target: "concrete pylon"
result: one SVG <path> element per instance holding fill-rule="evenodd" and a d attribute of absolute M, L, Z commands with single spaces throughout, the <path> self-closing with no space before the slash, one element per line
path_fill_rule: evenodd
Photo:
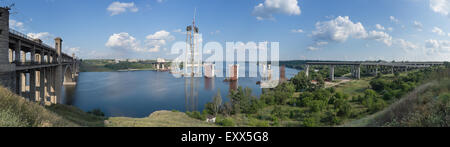
<path fill-rule="evenodd" d="M 61 64 L 62 62 L 62 54 L 61 56 L 62 48 L 62 41 L 63 41 L 60 37 L 56 37 L 58 38 L 55 38 L 56 58 L 58 65 L 55 69 L 54 72 L 54 80 L 55 78 L 54 84 L 55 94 L 54 103 L 59 104 L 61 101 L 61 92 L 63 84 L 62 82 L 63 76 L 63 68 Z"/>
<path fill-rule="evenodd" d="M 40 68 L 40 72 L 39 70 L 40 76 L 40 87 L 39 85 L 40 89 L 40 95 L 39 100 L 41 105 L 45 104 L 45 95 L 46 97 L 45 92 L 46 92 L 45 87 L 46 89 L 45 84 L 45 72 L 44 68 Z"/>
<path fill-rule="evenodd" d="M 36 99 L 36 70 L 32 69 L 31 71 L 30 69 L 30 75 L 29 73 L 30 78 L 29 82 L 31 83 L 29 83 L 30 87 L 29 91 L 30 95 L 30 98 L 29 96 L 30 101 L 35 101 Z"/>
<path fill-rule="evenodd" d="M 330 65 L 330 80 L 333 81 L 334 81 L 334 71 L 335 65 Z"/>
<path fill-rule="evenodd" d="M 305 66 L 306 68 L 306 72 L 305 70 L 306 77 L 309 77 L 309 71 L 310 65 L 306 64 Z"/>

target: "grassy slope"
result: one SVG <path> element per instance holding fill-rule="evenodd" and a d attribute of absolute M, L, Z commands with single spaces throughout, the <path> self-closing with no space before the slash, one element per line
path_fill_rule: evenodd
<path fill-rule="evenodd" d="M 447 110 L 437 110 L 442 103 L 441 97 L 445 95 L 450 95 L 450 76 L 448 70 L 434 76 L 431 80 L 417 87 L 411 92 L 410 92 L 384 110 L 360 119 L 345 123 L 342 126 L 360 127 L 365 126 L 446 126 L 450 121 L 450 102 L 447 101 L 446 108 L 441 108 Z"/>
<path fill-rule="evenodd" d="M 214 124 L 210 124 L 199 120 L 188 117 L 185 113 L 180 112 L 162 111 L 153 112 L 149 117 L 143 118 L 110 117 L 110 118 L 101 117 L 92 115 L 72 106 L 64 105 L 41 106 L 34 102 L 30 102 L 19 96 L 0 86 L 0 127 L 76 127 L 80 126 L 97 127 L 117 127 L 121 126 L 126 127 L 136 126 L 145 127 L 175 127 L 188 126 L 192 127 L 209 126 L 215 126 Z"/>
<path fill-rule="evenodd" d="M 29 126 L 40 127 L 66 126 L 79 126 L 79 125 L 63 118 L 58 115 L 35 103 L 29 102 L 24 99 L 23 98 L 12 93 L 6 88 L 0 87 L 0 126 L 19 127 L 25 127 Z"/>
<path fill-rule="evenodd" d="M 193 118 L 188 117 L 185 113 L 181 112 L 163 111 L 157 111 L 152 113 L 149 117 L 141 118 L 118 117 L 113 117 L 109 118 L 106 122 L 106 126 L 111 127 L 120 127 L 118 126 L 125 127 L 202 127 L 215 126 L 214 124 L 206 123 L 205 121 L 201 121 Z"/>
<path fill-rule="evenodd" d="M 377 126 L 379 125 L 375 125 L 376 121 L 376 119 L 390 114 L 394 109 L 400 108 L 398 107 L 400 106 L 407 101 L 409 101 L 416 97 L 413 96 L 417 94 L 417 93 L 421 93 L 425 91 L 428 87 L 429 87 L 434 83 L 427 83 L 415 88 L 415 90 L 409 93 L 402 98 L 398 101 L 391 105 L 387 108 L 381 111 L 376 113 L 357 120 L 352 121 L 344 124 L 341 126 L 352 127 L 356 127 L 373 126 Z"/>

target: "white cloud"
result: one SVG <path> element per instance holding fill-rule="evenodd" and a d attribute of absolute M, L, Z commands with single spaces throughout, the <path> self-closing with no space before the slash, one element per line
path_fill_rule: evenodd
<path fill-rule="evenodd" d="M 301 29 L 294 29 L 290 31 L 293 33 L 301 33 L 305 32 Z"/>
<path fill-rule="evenodd" d="M 321 22 L 316 22 L 316 30 L 312 31 L 311 37 L 315 40 L 314 44 L 308 47 L 309 50 L 315 50 L 320 49 L 320 46 L 326 45 L 330 42 L 345 42 L 349 38 L 358 39 L 373 40 L 378 41 L 383 43 L 387 46 L 391 46 L 394 44 L 398 45 L 404 49 L 414 49 L 418 48 L 417 45 L 402 39 L 395 39 L 390 35 L 387 32 L 374 30 L 370 31 L 366 31 L 363 25 L 359 22 L 355 23 L 350 20 L 348 16 L 343 17 L 339 15 L 338 17 L 329 21 Z M 394 29 L 390 28 L 386 29 L 386 28 L 376 23 L 375 27 L 379 30 L 387 30 L 391 31 Z"/>
<path fill-rule="evenodd" d="M 450 59 L 450 41 L 446 40 L 436 40 L 430 39 L 425 41 L 425 54 L 433 60 L 442 60 L 449 61 Z"/>
<path fill-rule="evenodd" d="M 399 22 L 399 20 L 393 16 L 390 16 L 389 18 L 392 22 L 397 23 Z"/>
<path fill-rule="evenodd" d="M 167 0 L 157 0 L 158 3 L 162 3 L 163 2 Z"/>
<path fill-rule="evenodd" d="M 320 46 L 327 45 L 329 43 L 324 41 L 320 41 L 315 43 L 317 44 L 315 45 Z"/>
<path fill-rule="evenodd" d="M 146 39 L 146 46 L 148 47 L 147 51 L 150 52 L 158 52 L 162 46 L 167 45 L 165 44 L 169 41 L 172 41 L 176 38 L 170 34 L 171 33 L 164 30 L 162 30 L 147 36 Z"/>
<path fill-rule="evenodd" d="M 450 7 L 450 0 L 430 0 L 430 8 L 435 12 L 441 14 L 445 16 L 449 16 L 448 13 L 449 15 Z"/>
<path fill-rule="evenodd" d="M 398 39 L 394 41 L 396 42 L 395 43 L 403 49 L 407 51 L 412 51 L 410 50 L 418 49 L 419 47 L 419 46 L 411 42 L 407 41 L 403 39 Z"/>
<path fill-rule="evenodd" d="M 433 49 L 442 51 L 449 52 L 450 50 L 450 41 L 444 40 L 436 40 L 430 39 L 425 41 L 425 47 L 429 49 Z"/>
<path fill-rule="evenodd" d="M 345 42 L 349 37 L 354 38 L 360 39 L 361 38 L 366 38 L 368 34 L 363 26 L 360 22 L 356 23 L 354 23 L 350 20 L 348 16 L 342 17 L 343 16 L 338 16 L 338 17 L 332 20 L 324 22 L 317 22 L 315 26 L 316 26 L 316 30 L 312 32 L 312 37 L 316 40 L 330 41 L 341 42 Z"/>
<path fill-rule="evenodd" d="M 307 49 L 313 51 L 318 50 L 320 48 L 312 46 L 308 46 Z"/>
<path fill-rule="evenodd" d="M 292 15 L 299 15 L 302 13 L 298 4 L 298 0 L 265 0 L 264 3 L 260 3 L 256 6 L 254 7 L 253 14 L 259 20 L 263 20 L 267 19 L 272 20 L 274 19 L 273 14 L 278 13 Z"/>
<path fill-rule="evenodd" d="M 393 28 L 392 27 L 388 27 L 387 30 L 389 31 L 393 31 Z"/>
<path fill-rule="evenodd" d="M 63 52 L 68 53 L 71 57 L 73 53 L 77 56 L 79 56 L 80 51 L 80 47 L 71 47 L 65 46 L 65 49 L 64 47 Z"/>
<path fill-rule="evenodd" d="M 392 44 L 392 37 L 388 34 L 386 32 L 376 31 L 370 31 L 368 37 L 368 39 L 371 39 L 383 42 L 385 44 L 388 46 L 391 46 Z"/>
<path fill-rule="evenodd" d="M 111 35 L 105 45 L 110 48 L 113 49 L 120 51 L 130 50 L 135 51 L 144 51 L 144 50 L 140 45 L 139 41 L 138 41 L 132 36 L 125 32 L 121 32 L 121 33 Z"/>
<path fill-rule="evenodd" d="M 423 24 L 421 22 L 415 21 L 414 20 L 413 25 L 418 31 L 422 31 L 423 29 Z"/>
<path fill-rule="evenodd" d="M 49 32 L 42 32 L 38 33 L 29 33 L 26 35 L 34 39 L 38 39 L 45 40 L 50 38 L 51 36 Z"/>
<path fill-rule="evenodd" d="M 377 24 L 374 26 L 379 30 L 385 30 L 385 27 L 381 26 L 383 25 Z"/>
<path fill-rule="evenodd" d="M 438 27 L 434 27 L 432 30 L 432 32 L 442 36 L 445 36 L 446 34 L 442 29 Z"/>
<path fill-rule="evenodd" d="M 139 9 L 135 6 L 134 2 L 126 3 L 125 2 L 123 3 L 117 1 L 112 3 L 111 3 L 107 9 L 111 14 L 110 15 L 112 16 L 117 15 L 121 13 L 127 12 L 128 11 L 133 12 L 137 12 L 138 10 Z"/>
<path fill-rule="evenodd" d="M 14 20 L 10 19 L 9 22 L 10 27 L 14 29 L 16 29 L 22 31 L 24 30 L 24 24 L 25 23 Z"/>

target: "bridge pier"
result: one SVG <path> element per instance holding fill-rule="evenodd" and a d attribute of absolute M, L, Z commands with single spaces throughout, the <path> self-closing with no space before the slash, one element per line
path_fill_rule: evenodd
<path fill-rule="evenodd" d="M 309 71 L 310 65 L 306 64 L 305 66 L 306 68 L 305 73 L 306 77 L 309 77 Z"/>
<path fill-rule="evenodd" d="M 378 74 L 378 66 L 375 66 L 375 76 L 379 75 Z"/>
<path fill-rule="evenodd" d="M 335 65 L 330 65 L 330 80 L 333 81 L 334 81 L 334 71 Z"/>
<path fill-rule="evenodd" d="M 395 73 L 394 68 L 395 70 L 395 66 L 392 66 L 391 69 L 391 74 L 394 74 Z"/>
<path fill-rule="evenodd" d="M 46 89 L 45 88 L 45 76 L 46 78 L 45 73 L 46 73 L 44 68 L 40 68 L 40 72 L 39 70 L 40 76 L 40 82 L 39 80 L 40 84 L 39 87 L 40 91 L 39 93 L 40 95 L 39 100 L 41 105 L 45 104 Z M 41 59 L 43 57 L 42 55 Z"/>
<path fill-rule="evenodd" d="M 31 69 L 30 72 L 29 76 L 30 78 L 29 84 L 30 86 L 29 90 L 30 98 L 29 96 L 30 101 L 35 101 L 36 99 L 36 73 L 35 69 Z"/>

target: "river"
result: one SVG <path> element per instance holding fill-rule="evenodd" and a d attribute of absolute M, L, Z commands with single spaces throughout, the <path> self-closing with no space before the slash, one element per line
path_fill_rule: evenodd
<path fill-rule="evenodd" d="M 192 78 L 176 78 L 168 72 L 146 71 L 131 71 L 129 72 L 81 72 L 76 86 L 63 86 L 62 103 L 75 106 L 85 111 L 89 111 L 95 109 L 100 109 L 108 116 L 145 117 L 155 111 L 162 110 L 167 110 L 190 111 L 195 110 L 202 111 L 205 104 L 210 102 L 219 89 L 224 102 L 229 101 L 228 92 L 230 88 L 235 88 L 239 86 L 252 88 L 252 94 L 259 97 L 262 91 L 259 85 L 256 84 L 261 78 L 251 78 L 247 77 L 239 78 L 237 82 L 224 82 L 224 78 L 194 78 L 192 83 L 196 85 L 191 87 L 189 83 Z M 290 78 L 299 72 L 298 70 L 286 68 L 286 78 Z"/>

